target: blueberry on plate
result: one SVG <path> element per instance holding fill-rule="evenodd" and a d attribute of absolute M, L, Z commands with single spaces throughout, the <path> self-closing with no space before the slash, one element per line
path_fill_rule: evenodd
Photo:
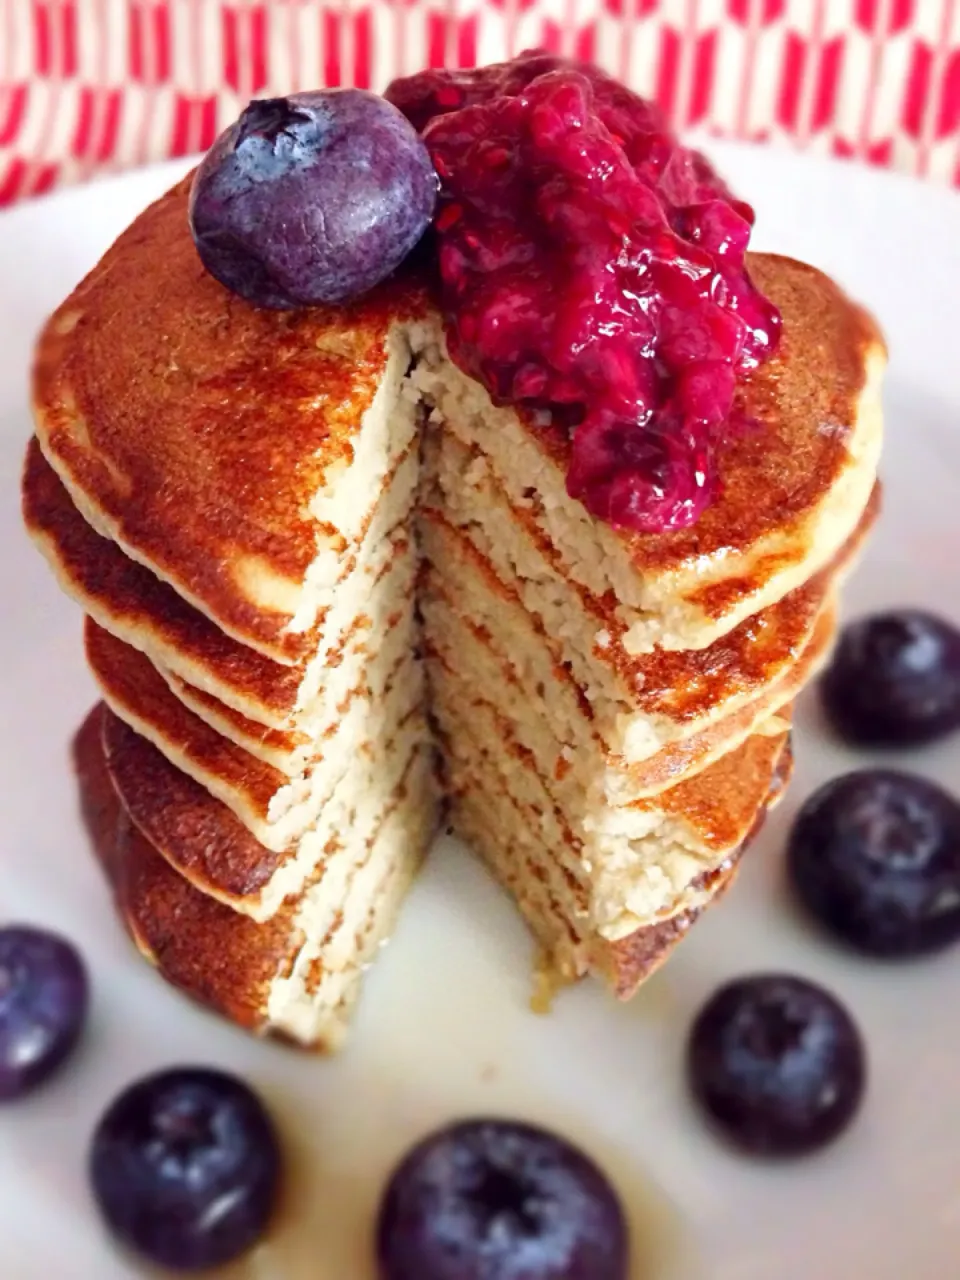
<path fill-rule="evenodd" d="M 740 978 L 721 987 L 707 1002 L 693 1024 L 687 1047 L 688 1082 L 694 1096 L 713 1123 L 731 1143 L 749 1153 L 768 1156 L 797 1156 L 827 1145 L 847 1127 L 860 1105 L 866 1078 L 865 1055 L 859 1031 L 846 1009 L 826 990 L 797 976 L 763 974 Z"/>
<path fill-rule="evenodd" d="M 837 937 L 862 952 L 881 957 L 906 957 L 940 949 L 960 938 L 960 803 L 936 784 L 913 775 L 895 771 L 864 769 L 845 774 L 820 788 L 802 806 L 790 834 L 787 851 L 788 874 L 800 899 L 812 916 Z"/>
<path fill-rule="evenodd" d="M 190 229 L 203 264 L 222 284 L 254 304 L 276 308 L 343 302 L 362 295 L 393 272 L 414 248 L 431 221 L 437 194 L 437 177 L 423 142 L 399 110 L 375 94 L 356 89 L 333 89 L 251 102 L 234 125 L 220 136 L 195 172 L 189 203 Z"/>
<path fill-rule="evenodd" d="M 897 610 L 866 617 L 845 627 L 821 686 L 822 700 L 827 714 L 839 734 L 852 745 L 874 747 L 925 745 L 960 727 L 960 630 L 932 614 L 917 610 Z"/>
<path fill-rule="evenodd" d="M 83 1029 L 88 1005 L 88 981 L 85 966 L 73 945 L 60 936 L 29 926 L 8 926 L 0 929 L 0 1102 L 22 1096 L 50 1076 L 72 1051 Z"/>
<path fill-rule="evenodd" d="M 276 1205 L 282 1163 L 273 1123 L 259 1098 L 239 1079 L 214 1069 L 174 1068 L 146 1077 L 127 1088 L 108 1108 L 95 1130 L 90 1151 L 90 1174 L 94 1195 L 107 1225 L 119 1240 L 151 1262 L 176 1271 L 188 1272 L 224 1264 L 244 1254 L 264 1233 Z"/>
<path fill-rule="evenodd" d="M 592 1161 L 569 1142 L 537 1127 L 499 1120 L 477 1118 L 441 1129 L 416 1146 L 393 1173 L 381 1204 L 377 1233 L 380 1280 L 626 1280 L 628 1261 L 627 1229 L 619 1199 L 607 1179 Z"/>

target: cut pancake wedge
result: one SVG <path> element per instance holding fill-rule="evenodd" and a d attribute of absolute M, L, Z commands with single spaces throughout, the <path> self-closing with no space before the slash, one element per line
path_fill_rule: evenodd
<path fill-rule="evenodd" d="M 674 846 L 675 860 L 667 859 L 671 843 L 658 840 L 655 833 L 637 845 L 633 867 L 602 869 L 589 862 L 569 838 L 558 848 L 549 838 L 537 812 L 511 795 L 502 769 L 466 746 L 456 756 L 445 743 L 446 782 L 451 794 L 451 820 L 455 830 L 477 851 L 512 896 L 545 951 L 551 970 L 560 979 L 571 982 L 591 971 L 609 983 L 620 997 L 627 998 L 679 940 L 688 924 L 730 883 L 742 848 L 761 824 L 771 796 L 780 792 L 791 768 L 787 733 L 752 740 L 727 763 L 676 789 L 675 805 L 693 804 L 692 822 L 707 832 L 711 816 L 723 815 L 726 838 L 716 834 L 712 852 L 696 858 Z M 596 914 L 616 903 L 602 929 Z M 662 813 L 660 826 L 669 829 L 672 814 Z M 677 875 L 684 883 L 667 883 L 667 872 Z M 627 900 L 636 910 L 622 909 Z"/>
<path fill-rule="evenodd" d="M 828 565 L 804 585 L 704 649 L 629 655 L 613 604 L 594 596 L 560 572 L 523 510 L 508 505 L 455 444 L 436 438 L 426 450 L 430 499 L 419 512 L 422 544 L 431 567 L 427 585 L 443 593 L 452 608 L 496 635 L 501 653 L 517 652 L 516 666 L 539 665 L 541 682 L 567 674 L 577 684 L 608 750 L 631 764 L 646 760 L 674 741 L 697 734 L 760 696 L 784 677 L 813 638 L 822 615 L 855 561 L 880 508 L 878 485 L 852 532 Z"/>
<path fill-rule="evenodd" d="M 522 857 L 556 880 L 555 895 L 560 900 L 569 888 L 566 918 L 581 920 L 585 933 L 613 940 L 684 908 L 690 883 L 723 861 L 741 844 L 766 800 L 789 728 L 789 709 L 782 711 L 772 729 L 754 736 L 689 779 L 648 798 L 617 808 L 590 805 L 573 774 L 558 777 L 540 771 L 536 757 L 519 743 L 507 715 L 473 697 L 463 697 L 457 680 L 437 664 L 430 664 L 431 687 L 447 784 L 452 792 L 454 823 L 461 802 L 476 806 L 503 845 L 503 858 Z"/>

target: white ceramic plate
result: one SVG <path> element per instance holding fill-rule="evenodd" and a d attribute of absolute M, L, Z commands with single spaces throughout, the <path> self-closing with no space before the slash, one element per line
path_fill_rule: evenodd
<path fill-rule="evenodd" d="M 88 1199 L 85 1170 L 87 1135 L 106 1101 L 136 1074 L 181 1061 L 226 1064 L 256 1082 L 275 1108 L 290 1156 L 293 1191 L 275 1237 L 230 1274 L 248 1280 L 371 1280 L 370 1224 L 382 1178 L 402 1149 L 434 1124 L 469 1113 L 509 1113 L 543 1122 L 575 1136 L 609 1168 L 629 1205 L 637 1239 L 635 1280 L 949 1280 L 960 1265 L 960 952 L 900 968 L 852 960 L 809 931 L 793 911 L 782 881 L 782 840 L 798 804 L 820 781 L 860 761 L 831 742 L 809 701 L 799 719 L 795 786 L 748 857 L 740 883 L 630 1005 L 619 1008 L 594 984 L 563 994 L 547 1019 L 529 1012 L 531 945 L 510 904 L 459 846 L 443 840 L 411 898 L 390 951 L 370 975 L 350 1048 L 331 1062 L 247 1038 L 170 991 L 136 956 L 118 926 L 80 825 L 67 751 L 70 735 L 95 697 L 81 658 L 79 617 L 21 531 L 17 493 L 21 454 L 30 430 L 26 390 L 32 338 L 40 323 L 135 213 L 170 184 L 183 165 L 155 169 L 50 198 L 0 217 L 0 572 L 6 628 L 0 637 L 0 756 L 4 802 L 0 814 L 0 918 L 22 918 L 58 927 L 79 941 L 96 982 L 91 1026 L 75 1062 L 29 1102 L 0 1112 L 0 1274 L 10 1280 L 118 1280 L 138 1272 L 107 1243 Z M 716 146 L 720 167 L 759 210 L 758 246 L 805 258 L 832 273 L 879 316 L 890 343 L 886 511 L 867 558 L 847 594 L 848 614 L 887 604 L 923 603 L 960 619 L 960 198 L 894 177 L 759 150 Z M 722 978 L 773 966 L 824 981 L 847 1001 L 862 1023 L 872 1063 L 868 1100 L 856 1127 L 830 1151 L 799 1164 L 771 1168 L 728 1153 L 703 1127 L 688 1105 L 679 1071 L 686 1027 L 699 1004 Z M 902 761 L 946 784 L 960 785 L 960 740 Z"/>

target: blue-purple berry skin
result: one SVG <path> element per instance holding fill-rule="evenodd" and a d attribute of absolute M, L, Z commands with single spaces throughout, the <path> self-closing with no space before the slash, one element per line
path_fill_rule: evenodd
<path fill-rule="evenodd" d="M 189 207 L 191 231 L 204 266 L 225 286 L 256 305 L 281 309 L 346 302 L 363 295 L 394 272 L 418 243 L 432 219 L 437 192 L 437 178 L 425 146 L 403 114 L 377 95 L 358 89 L 332 89 L 251 102 L 239 119 L 218 138 L 199 166 L 193 179 Z"/>
<path fill-rule="evenodd" d="M 606 1177 L 584 1153 L 562 1138 L 534 1126 L 495 1119 L 466 1120 L 436 1132 L 414 1147 L 393 1173 L 382 1200 L 377 1233 L 379 1280 L 627 1280 L 629 1244 L 621 1203 Z"/>
<path fill-rule="evenodd" d="M 252 1248 L 264 1234 L 276 1208 L 281 1176 L 281 1153 L 273 1123 L 261 1100 L 243 1081 L 223 1071 L 185 1066 L 162 1071 L 133 1083 L 108 1107 L 95 1130 L 90 1147 L 89 1169 L 94 1198 L 109 1229 L 119 1241 L 151 1263 L 183 1274 L 234 1262 Z"/>
<path fill-rule="evenodd" d="M 787 863 L 791 884 L 810 915 L 836 938 L 864 954 L 893 960 L 938 951 L 960 940 L 960 801 L 931 781 L 906 772 L 866 768 L 837 777 L 816 791 L 801 807 L 788 838 Z"/>
<path fill-rule="evenodd" d="M 692 1094 L 712 1124 L 730 1144 L 753 1156 L 794 1157 L 814 1151 L 835 1140 L 848 1126 L 860 1107 L 866 1080 L 866 1057 L 860 1033 L 847 1009 L 827 990 L 796 976 L 784 974 L 756 974 L 734 980 L 719 988 L 703 1007 L 692 1025 L 687 1048 L 687 1075 Z"/>
<path fill-rule="evenodd" d="M 12 925 L 0 929 L 0 1101 L 12 1101 L 32 1091 L 54 1073 L 71 1054 L 85 1025 L 89 999 L 89 984 L 85 966 L 75 947 L 66 939 L 42 929 L 24 925 Z"/>
<path fill-rule="evenodd" d="M 960 629 L 928 611 L 901 608 L 867 616 L 848 625 L 842 633 L 830 665 L 820 686 L 826 713 L 840 736 L 853 746 L 879 748 L 921 746 L 960 730 Z"/>

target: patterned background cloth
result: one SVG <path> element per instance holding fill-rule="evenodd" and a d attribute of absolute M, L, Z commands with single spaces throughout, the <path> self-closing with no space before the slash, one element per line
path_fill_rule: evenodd
<path fill-rule="evenodd" d="M 391 77 L 430 66 L 492 62 L 534 45 L 593 59 L 663 105 L 677 128 L 698 127 L 723 136 L 779 142 L 890 166 L 960 186 L 960 0 L 340 0 L 0 0 L 0 205 L 95 174 L 204 149 L 252 96 L 276 95 L 302 88 L 349 83 L 381 90 Z"/>

